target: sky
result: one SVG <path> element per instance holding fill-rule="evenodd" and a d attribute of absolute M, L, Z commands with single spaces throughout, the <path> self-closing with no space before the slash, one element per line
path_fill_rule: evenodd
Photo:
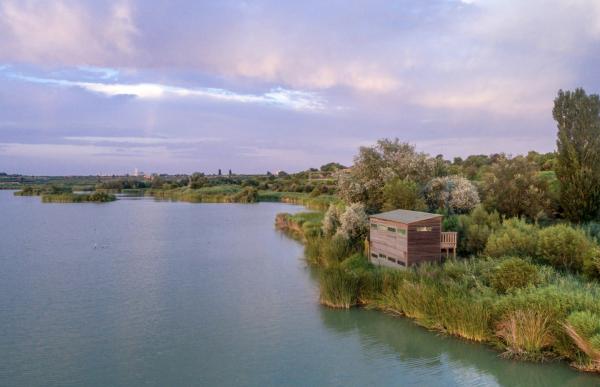
<path fill-rule="evenodd" d="M 600 93 L 600 0 L 475 0 L 203 1 L 164 0 L 66 1 L 0 0 L 0 172 L 43 175 L 132 173 L 135 167 L 146 172 L 172 173 L 212 172 L 231 169 L 237 174 L 284 170 L 293 172 L 335 161 L 350 165 L 360 146 L 373 144 L 377 139 L 397 137 L 432 155 L 442 154 L 448 158 L 472 154 L 546 152 L 555 149 L 556 129 L 551 112 L 557 90 L 583 87 L 590 93 Z"/>

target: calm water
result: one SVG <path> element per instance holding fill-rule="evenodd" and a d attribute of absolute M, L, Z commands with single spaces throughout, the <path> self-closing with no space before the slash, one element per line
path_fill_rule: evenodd
<path fill-rule="evenodd" d="M 148 200 L 123 200 L 107 204 L 41 204 L 39 198 L 13 197 L 11 192 L 0 191 L 0 386 L 195 386 L 335 385 L 340 386 L 391 385 L 454 386 L 473 385 L 538 386 L 583 386 L 600 384 L 600 378 L 577 373 L 562 365 L 541 365 L 504 361 L 488 348 L 427 332 L 406 320 L 364 310 L 334 311 L 318 306 L 315 277 L 302 261 L 302 247 L 273 230 L 273 222 L 276 212 L 302 210 L 298 207 L 271 203 L 252 205 L 171 203 Z"/>

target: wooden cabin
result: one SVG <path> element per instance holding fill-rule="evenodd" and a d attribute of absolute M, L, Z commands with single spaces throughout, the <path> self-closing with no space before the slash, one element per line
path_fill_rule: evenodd
<path fill-rule="evenodd" d="M 455 255 L 456 245 L 456 233 L 442 233 L 441 228 L 442 215 L 416 211 L 402 210 L 395 210 L 370 216 L 370 227 L 369 250 L 370 259 L 374 264 L 395 267 L 404 267 L 424 262 L 439 262 L 442 258 L 442 250 L 445 250 L 447 256 L 450 251 Z"/>

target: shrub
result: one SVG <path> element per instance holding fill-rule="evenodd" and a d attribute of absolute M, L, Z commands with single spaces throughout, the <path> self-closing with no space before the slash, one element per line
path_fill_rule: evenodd
<path fill-rule="evenodd" d="M 357 276 L 339 267 L 326 268 L 321 274 L 320 283 L 320 302 L 324 305 L 335 308 L 343 308 L 348 309 L 358 303 L 358 298 L 359 280 Z"/>
<path fill-rule="evenodd" d="M 493 257 L 509 256 L 532 257 L 536 256 L 537 246 L 537 241 L 538 227 L 527 223 L 523 220 L 514 218 L 505 221 L 500 229 L 496 230 L 489 238 L 486 245 L 485 253 Z"/>
<path fill-rule="evenodd" d="M 364 205 L 355 202 L 347 207 L 340 217 L 340 225 L 336 233 L 336 236 L 340 236 L 353 242 L 356 242 L 365 238 L 367 234 L 369 226 L 368 216 L 366 214 Z"/>
<path fill-rule="evenodd" d="M 592 260 L 596 252 L 594 244 L 590 241 L 582 230 L 574 228 L 563 224 L 547 227 L 539 232 L 539 237 L 538 254 L 542 260 L 556 267 L 578 271 L 582 269 L 585 261 Z"/>
<path fill-rule="evenodd" d="M 459 215 L 458 222 L 459 243 L 458 245 L 459 253 L 465 255 L 471 255 L 480 253 L 485 249 L 488 239 L 492 232 L 500 227 L 500 218 L 497 212 L 488 213 L 482 206 L 477 206 L 470 215 Z"/>
<path fill-rule="evenodd" d="M 583 270 L 584 274 L 589 278 L 596 279 L 600 279 L 600 248 L 594 248 L 593 253 L 586 257 L 584 261 L 584 265 Z"/>
<path fill-rule="evenodd" d="M 407 178 L 403 179 L 397 177 L 385 183 L 383 190 L 383 198 L 384 202 L 383 207 L 384 212 L 397 209 L 418 210 L 426 210 L 427 208 L 425 201 L 421 197 L 419 186 L 413 181 Z"/>
<path fill-rule="evenodd" d="M 458 231 L 459 225 L 459 220 L 458 216 L 454 215 L 450 215 L 443 218 L 442 225 L 442 229 L 447 232 L 452 231 Z"/>
<path fill-rule="evenodd" d="M 428 206 L 433 210 L 446 210 L 453 213 L 467 213 L 477 206 L 480 202 L 479 194 L 476 187 L 467 179 L 461 176 L 455 175 L 451 176 L 437 177 L 429 182 L 425 188 L 425 196 Z"/>
<path fill-rule="evenodd" d="M 322 230 L 324 235 L 329 237 L 335 234 L 337 230 L 340 225 L 340 211 L 338 207 L 334 204 L 330 204 L 330 205 L 323 219 L 322 226 Z"/>
<path fill-rule="evenodd" d="M 598 244 L 600 241 L 600 222 L 596 221 L 592 221 L 582 225 L 581 227 L 588 236 L 591 239 L 597 242 Z"/>
<path fill-rule="evenodd" d="M 522 288 L 539 283 L 540 279 L 540 276 L 535 265 L 518 258 L 510 258 L 503 261 L 496 269 L 491 276 L 490 281 L 491 286 L 500 293 L 505 293 L 514 289 Z"/>

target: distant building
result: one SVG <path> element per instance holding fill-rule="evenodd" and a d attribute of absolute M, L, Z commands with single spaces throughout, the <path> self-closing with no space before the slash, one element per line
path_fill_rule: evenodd
<path fill-rule="evenodd" d="M 456 233 L 442 233 L 441 228 L 442 215 L 416 211 L 402 210 L 395 210 L 370 216 L 370 225 L 369 248 L 370 259 L 374 264 L 393 267 L 404 267 L 424 262 L 439 262 L 442 258 L 442 248 L 448 256 L 450 249 L 455 256 L 456 244 Z"/>

